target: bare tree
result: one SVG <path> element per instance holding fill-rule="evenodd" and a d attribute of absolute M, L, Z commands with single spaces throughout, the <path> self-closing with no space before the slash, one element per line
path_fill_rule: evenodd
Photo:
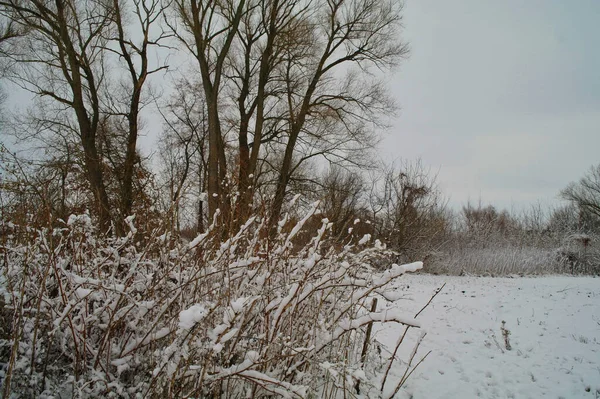
<path fill-rule="evenodd" d="M 16 223 L 48 227 L 54 226 L 57 218 L 66 221 L 71 212 L 84 213 L 89 199 L 84 195 L 87 191 L 86 180 L 82 173 L 83 169 L 77 163 L 77 150 L 67 143 L 63 143 L 64 147 L 60 151 L 41 162 L 10 151 L 0 143 L 0 195 L 3 200 L 2 209 L 4 220 L 10 220 Z"/>
<path fill-rule="evenodd" d="M 579 210 L 579 221 L 580 227 L 597 228 L 600 224 L 600 164 L 591 167 L 587 174 L 576 183 L 572 183 L 562 190 L 560 194 L 562 198 L 574 204 Z"/>
<path fill-rule="evenodd" d="M 279 164 L 272 167 L 278 174 L 269 214 L 271 223 L 278 219 L 289 183 L 300 164 L 316 157 L 326 157 L 332 163 L 360 163 L 357 155 L 373 144 L 373 127 L 384 125 L 382 115 L 393 111 L 394 106 L 376 75 L 392 66 L 407 53 L 407 47 L 399 39 L 401 3 L 385 0 L 322 0 L 313 2 L 269 0 L 202 2 L 180 0 L 176 2 L 177 19 L 170 24 L 176 35 L 198 62 L 207 104 L 209 135 L 208 187 L 210 215 L 220 204 L 222 213 L 228 206 L 227 194 L 217 192 L 236 182 L 239 195 L 233 219 L 238 222 L 247 216 L 256 188 L 259 163 L 268 164 L 269 154 L 282 153 Z M 225 143 L 234 143 L 225 136 L 231 133 L 236 137 L 237 182 L 225 181 L 228 165 Z"/>
<path fill-rule="evenodd" d="M 140 127 L 140 111 L 149 102 L 145 95 L 149 76 L 167 67 L 159 60 L 153 65 L 155 50 L 167 36 L 158 25 L 163 15 L 164 7 L 160 1 L 135 1 L 128 3 L 112 0 L 93 1 L 87 0 L 27 1 L 7 0 L 0 2 L 0 14 L 24 33 L 5 53 L 8 59 L 20 67 L 11 69 L 10 78 L 22 87 L 37 95 L 38 106 L 50 112 L 33 117 L 38 123 L 31 136 L 39 139 L 40 135 L 73 134 L 79 138 L 87 177 L 102 230 L 107 231 L 113 220 L 118 234 L 123 232 L 122 220 L 132 212 L 134 180 L 137 172 L 141 173 L 140 158 L 136 148 Z M 122 65 L 126 70 L 125 78 L 117 76 Z"/>
<path fill-rule="evenodd" d="M 356 173 L 349 172 L 339 167 L 333 166 L 324 177 L 321 185 L 322 189 L 320 196 L 322 199 L 321 208 L 324 215 L 333 223 L 332 230 L 333 236 L 338 240 L 343 238 L 347 234 L 349 228 L 354 225 L 354 220 L 358 218 L 361 212 L 361 202 L 362 198 L 365 193 L 365 188 L 361 177 Z"/>
<path fill-rule="evenodd" d="M 241 21 L 237 39 L 234 43 L 236 51 L 231 53 L 228 61 L 231 67 L 231 81 L 229 86 L 232 102 L 237 105 L 238 114 L 234 123 L 239 126 L 238 137 L 238 189 L 240 196 L 237 201 L 234 217 L 237 226 L 248 217 L 258 178 L 257 172 L 259 162 L 266 154 L 261 152 L 261 147 L 276 138 L 282 131 L 282 117 L 277 110 L 283 92 L 281 82 L 275 71 L 282 64 L 285 47 L 283 37 L 293 35 L 300 17 L 307 9 L 300 1 L 289 1 L 273 0 L 271 1 L 255 1 L 248 4 L 249 10 L 244 15 Z"/>
<path fill-rule="evenodd" d="M 206 188 L 207 159 L 206 154 L 207 128 L 206 105 L 199 85 L 190 82 L 183 78 L 176 83 L 176 89 L 174 94 L 161 112 L 164 122 L 164 128 L 159 146 L 163 172 L 165 176 L 165 183 L 168 187 L 168 200 L 166 207 L 172 216 L 173 225 L 179 232 L 180 208 L 182 199 L 191 191 L 195 191 L 196 203 L 196 232 L 204 232 L 204 195 Z"/>
<path fill-rule="evenodd" d="M 22 32 L 20 32 L 18 28 L 15 27 L 15 23 L 9 20 L 0 22 L 0 44 L 1 44 L 11 39 L 18 38 L 16 37 L 22 36 Z"/>
<path fill-rule="evenodd" d="M 7 16 L 0 15 L 0 57 L 6 58 L 8 54 L 8 49 L 10 48 L 11 42 L 18 38 L 23 36 L 26 32 L 26 27 L 17 24 L 9 18 L 5 17 Z M 0 65 L 0 72 L 4 73 L 4 68 L 6 68 L 6 65 Z"/>
<path fill-rule="evenodd" d="M 483 206 L 480 202 L 476 207 L 470 203 L 462 207 L 462 214 L 464 225 L 467 231 L 473 233 L 477 237 L 484 240 L 488 239 L 492 234 L 497 233 L 505 235 L 518 228 L 518 221 L 506 210 L 499 211 L 492 205 Z"/>
<path fill-rule="evenodd" d="M 569 235 L 578 231 L 579 227 L 579 212 L 577 206 L 571 202 L 570 204 L 552 209 L 549 216 L 548 223 L 548 229 L 553 233 L 560 236 L 565 235 Z"/>
<path fill-rule="evenodd" d="M 382 178 L 374 182 L 370 200 L 377 233 L 393 249 L 411 258 L 425 256 L 425 251 L 431 251 L 435 244 L 436 239 L 443 235 L 449 227 L 445 209 L 446 203 L 436 182 L 436 175 L 422 165 L 421 160 L 414 162 L 403 161 L 399 166 L 393 165 L 384 170 Z"/>
<path fill-rule="evenodd" d="M 382 110 L 390 110 L 390 102 L 378 86 L 361 80 L 359 75 L 352 75 L 341 82 L 337 76 L 345 70 L 355 73 L 351 66 L 359 67 L 363 71 L 368 71 L 370 67 L 385 69 L 395 64 L 409 49 L 399 39 L 401 3 L 383 0 L 357 0 L 348 2 L 341 0 L 328 0 L 313 3 L 314 8 L 308 13 L 304 24 L 299 26 L 294 39 L 290 44 L 285 64 L 283 80 L 286 88 L 287 118 L 287 139 L 283 161 L 279 169 L 279 177 L 270 216 L 270 224 L 274 225 L 280 214 L 287 187 L 293 168 L 294 151 L 302 134 L 312 131 L 311 126 L 325 121 L 341 123 L 352 136 L 364 130 L 366 123 L 374 123 Z M 362 91 L 366 88 L 368 93 Z"/>
<path fill-rule="evenodd" d="M 109 4 L 101 2 L 62 0 L 51 2 L 40 0 L 18 1 L 17 0 L 0 1 L 0 13 L 18 26 L 27 31 L 26 35 L 19 40 L 18 45 L 11 48 L 9 58 L 23 66 L 15 71 L 11 78 L 23 87 L 42 97 L 51 99 L 60 107 L 71 110 L 75 117 L 81 145 L 83 149 L 86 172 L 95 200 L 101 228 L 105 230 L 110 226 L 111 217 L 109 200 L 104 181 L 104 173 L 96 142 L 101 116 L 100 92 L 105 77 L 103 49 L 106 45 L 105 36 L 111 28 L 112 11 Z"/>
<path fill-rule="evenodd" d="M 225 62 L 237 33 L 240 22 L 247 9 L 245 0 L 236 1 L 232 0 L 219 1 L 215 0 L 173 0 L 178 19 L 170 23 L 173 32 L 180 41 L 194 57 L 198 64 L 207 108 L 208 136 L 208 194 L 209 216 L 215 215 L 216 209 L 221 208 L 221 212 L 227 217 L 229 213 L 229 198 L 221 185 L 225 183 L 227 172 L 227 166 L 221 121 L 222 116 L 220 112 L 220 95 L 224 76 Z M 184 29 L 178 29 L 177 22 L 182 25 Z"/>
<path fill-rule="evenodd" d="M 167 65 L 159 60 L 156 65 L 151 65 L 152 48 L 163 46 L 163 42 L 169 35 L 162 31 L 158 25 L 162 18 L 166 5 L 159 0 L 144 1 L 140 0 L 134 0 L 129 4 L 116 0 L 112 0 L 112 7 L 115 30 L 109 32 L 107 50 L 117 55 L 119 60 L 125 67 L 127 77 L 121 80 L 121 95 L 108 96 L 109 108 L 109 114 L 121 118 L 116 122 L 123 138 L 123 146 L 125 150 L 118 168 L 120 185 L 119 206 L 121 220 L 116 225 L 118 230 L 122 230 L 122 220 L 131 214 L 133 201 L 133 185 L 135 165 L 138 158 L 137 149 L 137 143 L 140 127 L 140 110 L 149 100 L 144 101 L 143 92 L 147 85 L 148 78 L 159 71 L 167 69 Z M 134 8 L 130 12 L 125 4 L 130 5 Z M 130 19 L 136 21 L 133 25 L 129 23 Z M 124 126 L 120 126 L 121 120 L 125 122 Z M 131 32 L 132 26 L 138 28 Z M 114 47 L 109 46 L 114 43 Z"/>

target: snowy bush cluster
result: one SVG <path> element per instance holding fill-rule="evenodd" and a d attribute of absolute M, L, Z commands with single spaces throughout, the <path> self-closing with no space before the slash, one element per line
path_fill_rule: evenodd
<path fill-rule="evenodd" d="M 22 226 L 4 225 L 0 282 L 0 310 L 3 321 L 0 332 L 0 379 L 4 395 L 20 397 L 108 397 L 131 398 L 219 397 L 228 398 L 275 397 L 345 397 L 359 394 L 363 397 L 389 397 L 382 388 L 382 372 L 391 362 L 373 355 L 361 356 L 366 326 L 371 322 L 398 323 L 419 328 L 417 320 L 392 310 L 371 312 L 371 298 L 380 296 L 391 302 L 400 298 L 388 287 L 397 277 L 423 267 L 420 262 L 402 266 L 396 265 L 376 274 L 369 264 L 386 249 L 376 241 L 373 246 L 332 248 L 324 244 L 331 225 L 326 218 L 310 243 L 298 251 L 292 243 L 311 213 L 290 230 L 282 220 L 275 238 L 269 238 L 261 220 L 252 217 L 235 236 L 220 244 L 209 231 L 186 243 L 157 231 L 140 241 L 132 218 L 128 218 L 129 234 L 122 238 L 99 237 L 87 215 L 71 216 L 62 228 L 41 231 Z M 385 389 L 395 393 L 396 385 Z"/>
<path fill-rule="evenodd" d="M 491 276 L 560 274 L 600 275 L 600 235 L 555 234 L 557 235 L 527 237 L 521 234 L 507 235 L 493 235 L 489 237 L 477 237 L 471 233 L 466 234 L 455 234 L 454 238 L 445 243 L 441 249 L 426 264 L 425 270 L 437 274 L 451 274 Z M 580 236 L 584 237 L 587 241 L 583 245 Z"/>

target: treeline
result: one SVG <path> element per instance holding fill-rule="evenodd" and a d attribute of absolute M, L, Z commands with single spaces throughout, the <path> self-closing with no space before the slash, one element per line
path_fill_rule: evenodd
<path fill-rule="evenodd" d="M 420 162 L 404 162 L 388 167 L 383 167 L 365 176 L 332 168 L 321 180 L 320 190 L 314 190 L 314 199 L 322 199 L 322 217 L 328 218 L 333 224 L 332 230 L 339 243 L 356 243 L 366 234 L 385 243 L 396 254 L 393 261 L 400 263 L 424 259 L 426 271 L 436 273 L 491 275 L 562 273 L 599 274 L 600 267 L 600 165 L 592 167 L 580 181 L 571 183 L 556 196 L 564 200 L 563 205 L 553 208 L 543 206 L 539 203 L 524 209 L 508 211 L 480 203 L 466 203 L 460 210 L 448 207 L 445 195 L 438 187 L 435 174 Z"/>
<path fill-rule="evenodd" d="M 313 160 L 320 158 L 342 166 L 365 166 L 376 139 L 375 132 L 396 107 L 384 87 L 382 75 L 407 55 L 408 48 L 401 38 L 401 3 L 389 0 L 321 0 L 312 2 L 272 0 L 176 0 L 172 1 L 62 0 L 0 1 L 1 33 L 0 43 L 4 77 L 35 95 L 35 106 L 4 124 L 3 130 L 28 148 L 23 160 L 12 157 L 20 179 L 3 182 L 3 191 L 10 193 L 29 211 L 32 203 L 24 203 L 23 195 L 36 196 L 38 216 L 46 222 L 66 218 L 75 210 L 89 209 L 102 231 L 123 235 L 127 216 L 168 212 L 174 224 L 180 222 L 180 201 L 193 185 L 196 192 L 196 229 L 201 232 L 215 217 L 225 238 L 259 209 L 272 227 L 279 219 L 285 199 L 299 190 L 307 179 L 312 180 Z M 145 131 L 143 114 L 153 109 L 162 115 L 165 127 L 160 138 L 160 170 L 157 174 L 138 150 L 139 138 Z M 172 81 L 172 95 L 165 101 L 160 94 L 165 79 Z"/>
<path fill-rule="evenodd" d="M 433 174 L 418 161 L 387 165 L 374 162 L 379 131 L 396 108 L 384 84 L 385 74 L 407 55 L 408 47 L 401 39 L 401 3 L 387 0 L 321 0 L 312 2 L 275 0 L 175 1 L 0 0 L 0 53 L 3 77 L 35 95 L 33 108 L 3 118 L 1 128 L 4 139 L 18 144 L 11 149 L 1 146 L 0 207 L 2 221 L 36 227 L 62 227 L 71 215 L 89 212 L 100 234 L 123 236 L 129 233 L 128 222 L 134 214 L 139 231 L 150 232 L 158 227 L 189 240 L 209 230 L 223 239 L 233 236 L 252 214 L 268 226 L 267 239 L 279 229 L 288 201 L 300 194 L 297 205 L 301 215 L 311 203 L 321 200 L 318 213 L 305 223 L 308 238 L 325 217 L 331 222 L 330 243 L 339 246 L 359 241 L 367 234 L 396 251 L 398 260 L 425 259 L 431 271 L 489 273 L 562 271 L 567 267 L 588 272 L 597 269 L 596 236 L 599 230 L 600 165 L 560 193 L 570 204 L 554 211 L 534 208 L 520 215 L 469 203 L 459 212 L 450 210 Z M 139 138 L 150 129 L 160 131 L 157 149 L 148 158 L 138 150 Z M 144 126 L 159 115 L 162 126 Z"/>

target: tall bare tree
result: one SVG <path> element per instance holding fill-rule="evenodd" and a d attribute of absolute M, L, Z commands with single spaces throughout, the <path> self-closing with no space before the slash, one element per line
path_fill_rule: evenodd
<path fill-rule="evenodd" d="M 120 222 L 116 223 L 117 229 L 122 230 L 122 220 L 132 213 L 134 173 L 136 161 L 138 159 L 137 148 L 140 126 L 140 112 L 142 107 L 149 102 L 149 98 L 144 101 L 143 93 L 150 75 L 167 69 L 167 65 L 160 60 L 152 65 L 151 57 L 155 54 L 151 48 L 164 46 L 165 40 L 169 35 L 162 30 L 158 24 L 164 16 L 164 9 L 169 4 L 158 0 L 132 0 L 131 4 L 116 0 L 112 0 L 112 6 L 115 30 L 111 31 L 112 35 L 107 37 L 114 47 L 106 47 L 109 51 L 117 55 L 119 60 L 125 67 L 126 77 L 120 80 L 121 95 L 113 95 L 108 97 L 109 107 L 109 113 L 124 120 L 124 126 L 118 127 L 124 137 L 123 143 L 125 149 L 119 170 L 120 193 L 119 200 Z M 136 22 L 130 23 L 131 18 Z"/>
<path fill-rule="evenodd" d="M 26 33 L 4 55 L 19 66 L 11 71 L 10 79 L 37 95 L 44 108 L 54 107 L 54 117 L 48 112 L 35 118 L 40 122 L 38 130 L 52 135 L 57 133 L 53 126 L 58 126 L 60 132 L 72 132 L 78 136 L 83 151 L 84 165 L 102 230 L 106 231 L 113 221 L 118 233 L 123 233 L 123 219 L 132 212 L 135 172 L 139 159 L 136 147 L 140 129 L 140 114 L 142 107 L 150 101 L 145 95 L 150 75 L 167 68 L 160 60 L 152 61 L 167 35 L 158 26 L 167 5 L 157 0 L 124 2 L 115 0 L 29 0 L 25 1 L 8 0 L 0 2 L 0 14 L 9 21 L 9 25 Z M 125 76 L 118 75 L 124 68 Z"/>
<path fill-rule="evenodd" d="M 159 146 L 162 169 L 168 193 L 168 201 L 165 205 L 171 216 L 172 226 L 179 228 L 181 203 L 184 197 L 195 196 L 196 200 L 196 231 L 200 233 L 204 232 L 205 197 L 207 164 L 206 153 L 207 129 L 206 107 L 200 86 L 182 78 L 175 85 L 176 90 L 164 108 L 160 111 L 164 121 L 164 128 Z"/>
<path fill-rule="evenodd" d="M 103 167 L 96 144 L 101 117 L 100 91 L 105 79 L 104 58 L 104 49 L 107 44 L 106 36 L 111 28 L 113 11 L 110 4 L 100 1 L 57 0 L 53 2 L 38 0 L 19 1 L 15 0 L 0 1 L 0 13 L 14 24 L 27 32 L 10 51 L 8 56 L 21 65 L 11 76 L 16 83 L 42 97 L 52 99 L 59 108 L 68 109 L 73 112 L 81 145 L 83 150 L 85 167 L 91 190 L 94 196 L 101 228 L 107 230 L 111 221 L 109 198 L 106 190 Z"/>
<path fill-rule="evenodd" d="M 247 10 L 245 0 L 236 1 L 232 0 L 173 0 L 178 19 L 169 23 L 175 35 L 194 57 L 198 63 L 207 109 L 208 135 L 208 195 L 209 215 L 213 216 L 218 208 L 226 218 L 229 214 L 229 199 L 227 193 L 221 185 L 225 183 L 227 172 L 227 165 L 221 121 L 220 105 L 222 84 L 224 77 L 225 63 L 233 42 L 237 34 L 241 19 Z M 178 28 L 177 23 L 183 24 L 182 29 Z"/>
<path fill-rule="evenodd" d="M 237 133 L 237 191 L 239 195 L 234 219 L 238 221 L 248 215 L 256 185 L 258 163 L 270 153 L 282 152 L 279 165 L 273 165 L 278 174 L 270 216 L 271 224 L 278 219 L 290 180 L 301 163 L 317 156 L 329 156 L 329 160 L 358 162 L 349 154 L 372 143 L 370 133 L 384 113 L 392 112 L 393 104 L 376 75 L 392 66 L 407 53 L 407 47 L 399 38 L 401 3 L 387 0 L 321 0 L 309 2 L 299 1 L 264 0 L 205 2 L 179 0 L 176 4 L 178 20 L 185 30 L 172 21 L 171 27 L 198 62 L 208 108 L 209 130 L 209 207 L 211 216 L 219 204 L 217 199 L 227 197 L 218 192 L 225 179 L 227 164 L 224 145 L 226 132 Z"/>
<path fill-rule="evenodd" d="M 238 191 L 240 195 L 237 201 L 234 219 L 239 224 L 248 217 L 257 182 L 257 170 L 261 155 L 261 146 L 277 137 L 283 130 L 281 124 L 283 117 L 277 109 L 284 92 L 277 70 L 282 65 L 287 44 L 285 38 L 295 35 L 298 25 L 303 23 L 304 14 L 309 10 L 305 2 L 293 1 L 270 0 L 272 1 L 253 1 L 241 22 L 236 43 L 236 52 L 232 52 L 229 59 L 232 71 L 230 90 L 232 99 L 237 105 L 238 116 L 236 120 L 238 127 Z"/>
<path fill-rule="evenodd" d="M 365 123 L 376 123 L 379 111 L 391 109 L 384 91 L 374 90 L 369 93 L 361 92 L 365 88 L 377 88 L 378 86 L 365 81 L 359 83 L 361 76 L 357 74 L 341 82 L 338 76 L 346 71 L 354 74 L 353 66 L 368 72 L 372 66 L 384 70 L 396 64 L 408 51 L 407 45 L 400 41 L 401 2 L 384 0 L 325 0 L 314 3 L 314 12 L 309 14 L 303 32 L 298 32 L 305 42 L 294 43 L 294 47 L 306 48 L 301 52 L 291 52 L 286 64 L 285 75 L 288 109 L 287 115 L 288 121 L 287 141 L 283 162 L 279 169 L 279 177 L 270 217 L 272 226 L 279 217 L 293 165 L 292 160 L 299 138 L 313 119 L 339 121 L 351 134 L 362 131 Z"/>

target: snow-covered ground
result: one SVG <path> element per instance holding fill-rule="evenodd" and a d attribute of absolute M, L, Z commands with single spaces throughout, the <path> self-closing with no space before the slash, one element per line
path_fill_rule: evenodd
<path fill-rule="evenodd" d="M 416 361 L 430 350 L 432 351 L 411 377 L 397 397 L 418 399 L 455 398 L 600 398 L 600 278 L 561 277 L 515 278 L 491 278 L 408 275 L 402 278 L 396 289 L 406 292 L 406 298 L 394 304 L 414 315 L 427 301 L 436 288 L 446 282 L 445 288 L 419 317 L 427 333 L 417 355 Z M 376 330 L 375 340 L 391 351 L 403 329 L 399 326 L 388 326 Z M 501 327 L 503 320 L 505 329 L 511 332 L 508 337 L 511 350 L 507 350 Z M 412 348 L 405 344 L 401 357 L 405 360 Z M 405 370 L 397 363 L 392 371 L 399 376 Z M 414 342 L 418 334 L 414 329 L 410 342 Z M 381 355 L 385 358 L 391 355 L 383 348 Z"/>

